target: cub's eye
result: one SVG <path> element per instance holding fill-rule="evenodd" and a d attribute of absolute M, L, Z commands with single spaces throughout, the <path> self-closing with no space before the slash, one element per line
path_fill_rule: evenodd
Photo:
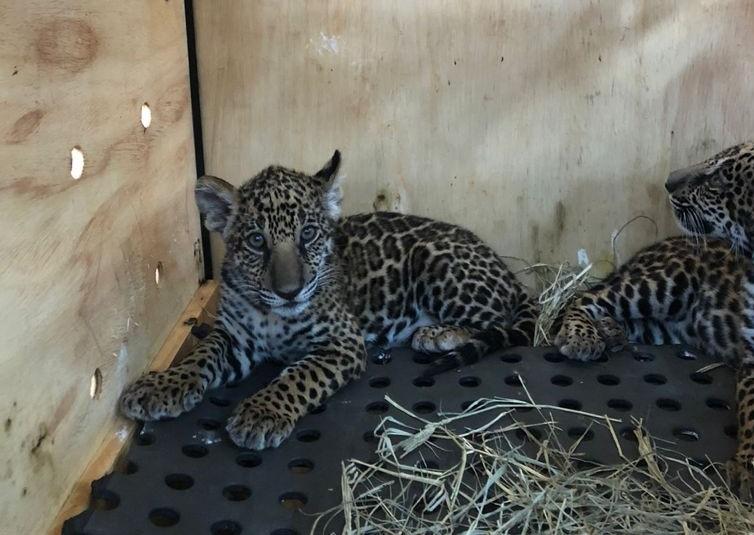
<path fill-rule="evenodd" d="M 301 231 L 301 238 L 302 242 L 308 242 L 314 239 L 317 233 L 316 228 L 312 225 L 306 225 Z"/>
<path fill-rule="evenodd" d="M 265 242 L 265 237 L 260 233 L 253 233 L 250 238 L 250 243 L 253 248 L 258 249 L 263 249 Z"/>

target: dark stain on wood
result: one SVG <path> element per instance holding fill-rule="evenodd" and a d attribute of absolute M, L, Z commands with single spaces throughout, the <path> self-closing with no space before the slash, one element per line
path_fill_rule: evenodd
<path fill-rule="evenodd" d="M 82 20 L 67 18 L 61 18 L 45 24 L 39 31 L 35 45 L 38 58 L 41 63 L 73 73 L 78 73 L 87 67 L 93 60 L 97 53 L 98 45 L 98 39 L 94 29 Z"/>
<path fill-rule="evenodd" d="M 6 142 L 10 144 L 17 144 L 24 141 L 37 130 L 44 115 L 43 111 L 39 109 L 35 109 L 26 113 L 16 120 L 14 124 L 6 138 Z"/>

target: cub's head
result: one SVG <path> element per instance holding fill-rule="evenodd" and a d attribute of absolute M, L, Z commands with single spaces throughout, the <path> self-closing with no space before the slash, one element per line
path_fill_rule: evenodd
<path fill-rule="evenodd" d="M 687 168 L 675 171 L 669 175 L 665 186 L 669 194 L 670 202 L 678 222 L 684 230 L 693 235 L 703 235 L 726 240 L 731 244 L 732 249 L 750 255 L 754 249 L 754 143 L 744 143 L 726 149 L 707 160 Z"/>
<path fill-rule="evenodd" d="M 222 234 L 226 247 L 222 271 L 224 282 L 254 305 L 270 309 L 282 316 L 293 316 L 303 311 L 322 284 L 326 284 L 332 275 L 333 230 L 340 214 L 341 196 L 337 175 L 341 154 L 336 150 L 334 155 L 320 171 L 312 175 L 277 166 L 268 167 L 237 189 L 225 181 L 215 177 L 205 176 L 198 180 L 195 191 L 198 208 L 205 216 L 205 223 L 208 229 Z"/>

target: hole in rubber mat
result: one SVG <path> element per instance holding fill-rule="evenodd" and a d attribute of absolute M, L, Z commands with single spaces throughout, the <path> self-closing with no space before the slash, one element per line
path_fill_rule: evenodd
<path fill-rule="evenodd" d="M 600 461 L 589 457 L 580 458 L 575 460 L 574 463 L 575 467 L 580 470 L 587 470 L 598 467 L 604 465 Z"/>
<path fill-rule="evenodd" d="M 323 403 L 310 411 L 309 414 L 315 415 L 323 413 L 327 408 L 327 404 Z"/>
<path fill-rule="evenodd" d="M 650 362 L 655 360 L 655 356 L 650 353 L 644 352 L 634 352 L 633 354 L 634 360 L 638 361 L 639 362 Z"/>
<path fill-rule="evenodd" d="M 620 384 L 620 378 L 614 375 L 610 374 L 602 374 L 597 376 L 597 381 L 601 384 L 607 386 L 615 386 Z"/>
<path fill-rule="evenodd" d="M 562 408 L 567 409 L 578 411 L 582 409 L 582 404 L 580 401 L 573 399 L 564 399 L 558 402 L 558 406 Z"/>
<path fill-rule="evenodd" d="M 518 354 L 513 353 L 509 354 L 505 354 L 500 357 L 500 360 L 505 363 L 512 364 L 518 363 L 522 361 L 523 357 Z"/>
<path fill-rule="evenodd" d="M 385 365 L 390 363 L 392 359 L 392 355 L 390 351 L 382 349 L 379 350 L 371 356 L 371 360 L 373 364 L 380 365 Z"/>
<path fill-rule="evenodd" d="M 628 426 L 620 429 L 619 434 L 623 439 L 627 441 L 636 443 L 638 440 L 635 433 L 635 427 Z"/>
<path fill-rule="evenodd" d="M 645 382 L 654 385 L 662 385 L 667 383 L 667 379 L 664 375 L 658 374 L 646 374 L 643 378 Z"/>
<path fill-rule="evenodd" d="M 425 388 L 433 386 L 435 384 L 435 380 L 431 377 L 416 377 L 412 382 L 413 385 L 420 388 Z"/>
<path fill-rule="evenodd" d="M 429 401 L 421 401 L 414 404 L 412 408 L 415 413 L 420 414 L 429 414 L 435 412 L 436 408 L 435 404 Z"/>
<path fill-rule="evenodd" d="M 594 437 L 594 432 L 590 429 L 583 427 L 572 427 L 568 429 L 567 433 L 570 438 L 576 439 L 580 439 L 583 441 L 591 441 Z"/>
<path fill-rule="evenodd" d="M 366 408 L 366 412 L 370 414 L 383 414 L 389 411 L 389 406 L 387 402 L 383 401 L 375 401 L 367 404 Z"/>
<path fill-rule="evenodd" d="M 279 503 L 286 509 L 291 511 L 298 510 L 304 507 L 308 500 L 306 495 L 300 492 L 287 492 L 280 496 Z"/>
<path fill-rule="evenodd" d="M 517 429 L 515 434 L 520 440 L 527 441 L 534 439 L 538 441 L 542 439 L 542 433 L 539 429 L 532 427 L 525 428 L 521 428 Z"/>
<path fill-rule="evenodd" d="M 694 382 L 698 384 L 705 385 L 709 385 L 713 383 L 713 379 L 712 376 L 706 373 L 695 372 L 690 375 L 690 379 Z"/>
<path fill-rule="evenodd" d="M 242 528 L 240 524 L 234 521 L 228 520 L 221 520 L 223 521 L 216 522 L 211 525 L 210 529 L 211 535 L 237 535 L 241 534 Z"/>
<path fill-rule="evenodd" d="M 108 511 L 117 508 L 120 503 L 120 497 L 115 493 L 109 490 L 99 489 L 92 492 L 91 499 L 91 508 L 97 511 Z"/>
<path fill-rule="evenodd" d="M 423 459 L 416 462 L 416 466 L 417 468 L 433 470 L 439 470 L 439 464 L 432 460 Z"/>
<path fill-rule="evenodd" d="M 683 360 L 697 360 L 698 357 L 697 354 L 687 349 L 683 349 L 677 353 L 677 357 Z"/>
<path fill-rule="evenodd" d="M 425 365 L 430 363 L 433 359 L 433 357 L 429 355 L 422 353 L 415 353 L 412 358 L 413 362 L 414 362 L 421 365 Z"/>
<path fill-rule="evenodd" d="M 724 400 L 717 398 L 707 398 L 706 403 L 707 407 L 716 410 L 730 410 L 731 408 L 730 404 Z"/>
<path fill-rule="evenodd" d="M 556 375 L 551 378 L 551 383 L 556 386 L 565 387 L 569 386 L 574 383 L 571 377 L 563 375 Z"/>
<path fill-rule="evenodd" d="M 159 527 L 170 527 L 178 524 L 180 517 L 179 513 L 171 508 L 164 507 L 154 509 L 149 513 L 148 517 L 152 524 Z"/>
<path fill-rule="evenodd" d="M 544 355 L 544 359 L 548 362 L 555 363 L 559 363 L 565 361 L 567 357 L 564 355 L 560 353 L 554 352 L 549 352 Z"/>
<path fill-rule="evenodd" d="M 737 427 L 734 423 L 730 425 L 726 425 L 723 430 L 725 435 L 726 435 L 731 438 L 737 439 Z"/>
<path fill-rule="evenodd" d="M 236 457 L 236 464 L 242 467 L 247 468 L 253 468 L 258 466 L 262 464 L 262 460 L 260 456 L 255 453 L 247 452 L 241 454 Z"/>
<path fill-rule="evenodd" d="M 505 378 L 504 382 L 509 386 L 514 386 L 519 387 L 523 385 L 523 377 L 518 374 L 513 374 L 515 375 L 510 375 Z"/>
<path fill-rule="evenodd" d="M 287 529 L 283 528 L 285 529 L 276 529 L 269 534 L 271 535 L 298 535 L 300 534 L 296 531 L 291 529 Z"/>
<path fill-rule="evenodd" d="M 296 436 L 298 441 L 306 443 L 314 442 L 319 440 L 322 434 L 318 431 L 313 429 L 305 430 L 299 432 Z"/>
<path fill-rule="evenodd" d="M 230 501 L 235 502 L 244 501 L 251 497 L 252 493 L 251 489 L 245 485 L 237 484 L 232 484 L 234 485 L 229 485 L 223 488 L 222 493 L 223 497 Z"/>
<path fill-rule="evenodd" d="M 135 443 L 139 446 L 149 446 L 155 443 L 155 436 L 150 432 L 146 432 L 142 431 L 137 435 L 135 439 Z"/>
<path fill-rule="evenodd" d="M 460 386 L 468 388 L 475 388 L 481 385 L 481 378 L 474 376 L 466 376 L 461 378 L 460 378 L 458 382 Z"/>
<path fill-rule="evenodd" d="M 368 443 L 373 443 L 375 444 L 379 442 L 379 436 L 375 435 L 373 431 L 368 431 L 363 434 L 363 440 Z"/>
<path fill-rule="evenodd" d="M 692 442 L 700 440 L 700 436 L 698 432 L 692 428 L 681 427 L 673 430 L 673 435 L 678 439 L 683 441 Z"/>
<path fill-rule="evenodd" d="M 179 473 L 174 473 L 166 476 L 164 481 L 167 486 L 172 489 L 177 490 L 186 490 L 190 488 L 194 485 L 194 479 L 187 474 Z"/>
<path fill-rule="evenodd" d="M 633 408 L 633 404 L 629 401 L 624 399 L 616 398 L 608 400 L 607 405 L 611 409 L 622 412 L 628 412 Z"/>
<path fill-rule="evenodd" d="M 311 472 L 314 468 L 314 462 L 308 459 L 301 458 L 299 459 L 293 459 L 288 463 L 288 467 L 291 472 L 297 474 L 305 474 Z"/>
<path fill-rule="evenodd" d="M 679 411 L 681 408 L 681 404 L 676 400 L 668 398 L 661 398 L 656 401 L 656 406 L 661 409 L 668 411 Z"/>
<path fill-rule="evenodd" d="M 214 396 L 209 397 L 210 404 L 211 403 L 216 406 L 221 407 L 227 407 L 229 406 L 231 402 L 227 399 Z"/>
<path fill-rule="evenodd" d="M 205 456 L 209 453 L 208 449 L 205 446 L 197 444 L 189 444 L 182 447 L 182 453 L 186 456 L 192 458 L 201 458 Z"/>
<path fill-rule="evenodd" d="M 391 382 L 389 377 L 376 377 L 369 380 L 369 386 L 373 388 L 385 388 L 389 386 Z"/>
<path fill-rule="evenodd" d="M 138 472 L 138 465 L 134 462 L 128 459 L 123 458 L 117 461 L 114 467 L 114 471 L 118 473 L 126 475 L 130 475 L 134 474 Z"/>
<path fill-rule="evenodd" d="M 202 418 L 197 421 L 199 426 L 203 429 L 209 431 L 213 431 L 221 429 L 221 422 L 213 419 L 206 418 Z"/>

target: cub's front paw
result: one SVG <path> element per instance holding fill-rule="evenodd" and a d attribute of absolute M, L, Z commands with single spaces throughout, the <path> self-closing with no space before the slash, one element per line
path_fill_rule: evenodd
<path fill-rule="evenodd" d="M 571 359 L 582 361 L 586 361 L 599 359 L 605 351 L 606 346 L 597 328 L 589 319 L 578 317 L 565 321 L 554 341 L 554 343 L 558 348 L 561 353 Z"/>
<path fill-rule="evenodd" d="M 120 411 L 129 418 L 146 421 L 177 416 L 192 409 L 201 402 L 205 390 L 200 376 L 169 369 L 162 372 L 150 372 L 131 384 L 123 393 L 120 400 Z"/>
<path fill-rule="evenodd" d="M 227 422 L 226 428 L 232 441 L 239 447 L 258 450 L 270 447 L 274 448 L 280 445 L 292 432 L 295 422 L 293 415 L 284 414 L 280 409 L 276 409 L 269 404 L 258 398 L 250 398 L 241 402 Z"/>

